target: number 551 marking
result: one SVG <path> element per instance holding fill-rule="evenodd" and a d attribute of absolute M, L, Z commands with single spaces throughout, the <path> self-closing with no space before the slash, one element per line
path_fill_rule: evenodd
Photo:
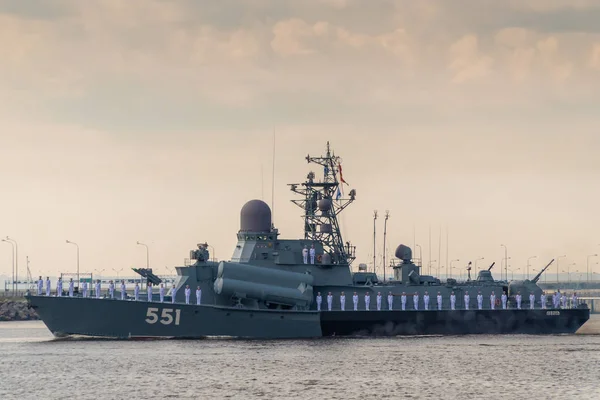
<path fill-rule="evenodd" d="M 160 318 L 160 324 L 167 325 L 173 324 L 177 326 L 180 322 L 180 309 L 175 309 L 175 310 L 168 308 L 163 308 Z M 149 324 L 154 324 L 159 321 L 159 317 L 158 314 L 159 308 L 149 307 L 146 314 L 147 318 L 144 320 Z M 172 312 L 175 311 L 175 318 L 173 318 Z"/>

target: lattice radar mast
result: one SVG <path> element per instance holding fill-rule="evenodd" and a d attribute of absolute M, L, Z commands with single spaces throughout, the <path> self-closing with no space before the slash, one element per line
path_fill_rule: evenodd
<path fill-rule="evenodd" d="M 350 190 L 346 198 L 342 193 L 341 183 L 345 183 L 341 170 L 341 159 L 331 152 L 329 142 L 327 142 L 326 156 L 314 157 L 307 155 L 306 159 L 308 163 L 314 163 L 320 165 L 323 169 L 323 179 L 317 181 L 314 171 L 309 172 L 305 182 L 300 184 L 289 184 L 291 190 L 304 198 L 291 201 L 303 210 L 304 228 L 304 239 L 322 243 L 324 253 L 330 255 L 332 264 L 350 264 L 355 258 L 355 248 L 348 242 L 344 243 L 342 237 L 337 215 L 355 200 L 356 193 L 354 189 Z"/>

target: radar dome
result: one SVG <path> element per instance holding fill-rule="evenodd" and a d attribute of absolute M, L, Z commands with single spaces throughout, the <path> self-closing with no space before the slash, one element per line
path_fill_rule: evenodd
<path fill-rule="evenodd" d="M 244 205 L 241 210 L 240 221 L 240 231 L 253 232 L 269 232 L 271 229 L 271 209 L 266 203 L 260 200 L 251 200 Z"/>
<path fill-rule="evenodd" d="M 412 258 L 412 250 L 407 246 L 400 244 L 397 248 L 395 252 L 395 257 L 404 261 L 410 261 Z"/>
<path fill-rule="evenodd" d="M 320 201 L 319 199 L 318 206 L 320 211 L 325 212 L 329 211 L 331 209 L 332 203 L 330 199 L 321 199 Z"/>

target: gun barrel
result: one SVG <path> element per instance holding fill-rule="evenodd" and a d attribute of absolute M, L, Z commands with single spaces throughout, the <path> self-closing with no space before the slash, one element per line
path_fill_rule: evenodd
<path fill-rule="evenodd" d="M 493 262 L 488 269 L 488 271 L 492 271 L 491 270 L 495 264 L 495 262 Z"/>
<path fill-rule="evenodd" d="M 553 259 L 535 276 L 532 280 L 532 282 L 537 283 L 537 282 L 545 270 L 550 267 L 550 266 L 554 261 L 554 259 Z"/>

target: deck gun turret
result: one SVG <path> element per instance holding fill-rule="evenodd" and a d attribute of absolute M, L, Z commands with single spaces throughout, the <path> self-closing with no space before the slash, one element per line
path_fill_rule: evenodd
<path fill-rule="evenodd" d="M 493 262 L 487 270 L 487 271 L 491 271 L 491 270 L 495 264 L 495 262 Z"/>
<path fill-rule="evenodd" d="M 512 300 L 516 294 L 521 293 L 523 300 L 523 304 L 528 304 L 528 297 L 530 293 L 534 294 L 537 299 L 544 291 L 536 284 L 543 273 L 554 261 L 553 258 L 533 279 L 529 280 L 529 279 L 518 281 L 511 281 L 509 285 L 509 300 L 513 301 Z"/>
<path fill-rule="evenodd" d="M 546 269 L 550 267 L 550 266 L 554 261 L 554 259 L 552 259 L 530 282 L 537 283 L 542 274 L 544 273 Z"/>

